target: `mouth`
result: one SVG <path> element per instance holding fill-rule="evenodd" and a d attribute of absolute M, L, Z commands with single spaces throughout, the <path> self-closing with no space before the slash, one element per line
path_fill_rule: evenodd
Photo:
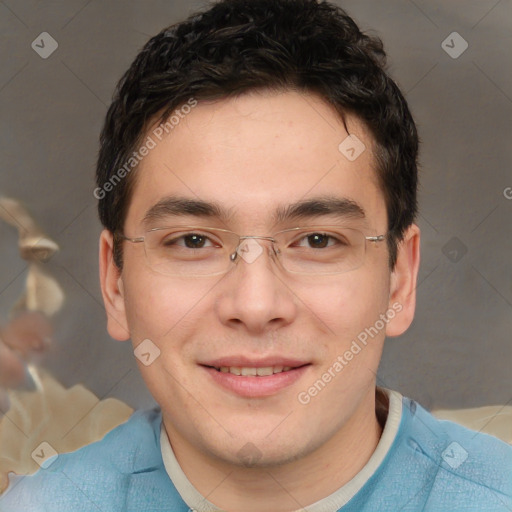
<path fill-rule="evenodd" d="M 241 376 L 248 377 L 246 376 L 263 377 L 270 376 L 278 373 L 287 372 L 298 367 L 278 365 L 279 366 L 253 367 L 223 366 L 216 367 L 214 366 L 210 366 L 208 367 L 213 368 L 219 372 L 224 373 L 229 373 L 233 375 Z"/>
<path fill-rule="evenodd" d="M 303 376 L 312 364 L 298 361 L 284 360 L 276 362 L 261 362 L 239 361 L 235 362 L 227 361 L 217 361 L 210 364 L 201 364 L 200 366 L 205 369 L 211 379 L 217 385 L 233 394 L 248 398 L 258 398 L 274 395 L 285 388 L 290 386 Z"/>

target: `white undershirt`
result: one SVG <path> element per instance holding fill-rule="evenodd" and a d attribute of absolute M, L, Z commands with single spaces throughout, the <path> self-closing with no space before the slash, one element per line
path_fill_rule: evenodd
<path fill-rule="evenodd" d="M 300 510 L 310 512 L 331 512 L 340 508 L 351 500 L 377 470 L 391 447 L 398 431 L 402 415 L 402 395 L 396 391 L 380 388 L 385 393 L 389 400 L 389 409 L 385 425 L 377 447 L 365 466 L 347 483 L 330 495 Z M 174 454 L 162 421 L 160 439 L 162 456 L 165 468 L 176 489 L 184 501 L 194 512 L 221 512 L 223 511 L 204 498 L 188 479 L 182 470 Z"/>

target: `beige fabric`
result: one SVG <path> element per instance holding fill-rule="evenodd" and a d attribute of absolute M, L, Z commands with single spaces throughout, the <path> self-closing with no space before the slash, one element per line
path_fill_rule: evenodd
<path fill-rule="evenodd" d="M 60 310 L 64 301 L 64 292 L 56 280 L 45 272 L 40 264 L 31 262 L 26 280 L 26 289 L 24 293 L 13 308 L 16 311 L 39 311 L 50 317 Z"/>
<path fill-rule="evenodd" d="M 40 468 L 33 453 L 41 453 L 41 443 L 46 442 L 58 453 L 64 453 L 74 451 L 83 446 L 101 439 L 108 432 L 128 419 L 134 410 L 117 399 L 109 398 L 101 401 L 81 384 L 66 389 L 46 372 L 30 368 L 38 389 L 34 392 L 18 391 L 9 391 L 10 409 L 0 420 L 0 493 L 7 488 L 9 471 L 20 475 L 31 474 Z"/>
<path fill-rule="evenodd" d="M 505 406 L 497 405 L 495 406 L 486 406 L 477 408 L 473 408 L 454 410 L 435 410 L 431 412 L 436 418 L 455 422 L 473 430 L 483 432 L 495 436 L 512 445 L 512 406 Z"/>
<path fill-rule="evenodd" d="M 32 217 L 25 206 L 19 201 L 12 198 L 0 197 L 0 218 L 17 229 L 19 234 L 19 249 L 21 257 L 30 261 L 46 261 L 59 249 L 58 245 L 45 234 Z"/>

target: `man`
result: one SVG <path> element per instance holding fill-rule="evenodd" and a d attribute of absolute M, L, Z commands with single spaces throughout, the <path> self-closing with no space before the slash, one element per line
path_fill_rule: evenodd
<path fill-rule="evenodd" d="M 142 375 L 160 409 L 138 413 L 99 442 L 58 457 L 48 468 L 20 481 L 0 502 L 3 510 L 284 511 L 510 510 L 512 506 L 512 448 L 496 439 L 437 419 L 397 392 L 376 387 L 376 375 L 385 337 L 401 335 L 413 320 L 420 234 L 415 223 L 418 137 L 404 97 L 384 70 L 385 55 L 379 40 L 362 34 L 351 18 L 335 5 L 308 0 L 225 0 L 150 39 L 120 82 L 102 132 L 95 193 L 104 230 L 100 240 L 100 273 L 110 335 L 119 340 L 131 339 Z"/>

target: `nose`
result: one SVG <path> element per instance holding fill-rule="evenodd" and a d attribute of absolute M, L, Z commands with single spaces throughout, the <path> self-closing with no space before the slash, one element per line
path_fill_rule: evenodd
<path fill-rule="evenodd" d="M 221 322 L 225 325 L 256 334 L 282 327 L 292 323 L 297 313 L 297 304 L 293 293 L 286 285 L 284 281 L 284 274 L 278 262 L 271 237 L 244 237 L 237 249 L 231 256 L 231 260 L 237 264 L 225 275 L 221 285 L 218 290 L 219 295 L 216 304 L 216 312 Z"/>

